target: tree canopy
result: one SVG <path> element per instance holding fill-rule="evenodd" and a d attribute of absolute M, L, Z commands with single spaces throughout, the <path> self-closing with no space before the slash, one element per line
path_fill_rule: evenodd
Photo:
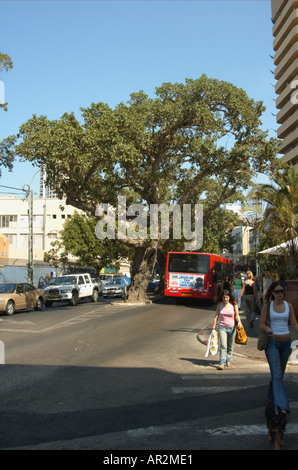
<path fill-rule="evenodd" d="M 0 143 L 0 167 L 3 166 L 12 171 L 14 158 L 14 153 L 9 150 L 9 144 L 10 140 L 8 139 L 6 143 L 2 144 L 7 148 L 2 148 Z M 13 63 L 9 55 L 0 52 L 0 72 L 5 71 L 7 72 L 8 70 L 13 68 Z M 0 80 L 0 107 L 6 111 L 7 111 L 7 102 L 4 102 L 5 97 L 4 94 L 4 85 Z M 1 167 L 0 169 L 0 177 L 1 175 Z"/>
<path fill-rule="evenodd" d="M 293 241 L 298 235 L 298 172 L 293 166 L 289 166 L 286 170 L 275 176 L 271 184 L 265 184 L 257 185 L 249 192 L 248 197 L 258 208 L 263 201 L 264 209 L 262 216 L 258 220 L 258 230 L 262 235 L 261 240 L 260 251 L 273 246 L 282 244 L 284 242 L 288 242 L 289 256 L 285 255 L 288 262 L 288 275 L 292 278 L 296 278 L 297 262 L 297 248 Z"/>
<path fill-rule="evenodd" d="M 7 72 L 8 70 L 13 68 L 13 64 L 12 60 L 9 55 L 4 53 L 0 52 L 0 72 L 5 71 Z M 0 92 L 0 108 L 3 108 L 6 112 L 7 110 L 7 105 L 8 103 L 3 101 L 4 96 L 2 97 Z"/>
<path fill-rule="evenodd" d="M 63 264 L 68 262 L 68 254 L 77 258 L 77 264 L 83 267 L 94 267 L 99 273 L 102 268 L 114 264 L 122 259 L 131 259 L 131 249 L 120 243 L 116 240 L 100 240 L 96 238 L 95 231 L 97 220 L 95 216 L 84 216 L 75 212 L 71 218 L 66 221 L 62 230 L 59 235 L 60 239 L 52 243 L 53 249 L 45 254 L 45 261 L 52 262 L 60 262 Z"/>
<path fill-rule="evenodd" d="M 97 203 L 108 203 L 116 207 L 118 194 L 126 194 L 129 200 L 143 203 L 150 211 L 150 204 L 194 204 L 212 194 L 212 203 L 207 204 L 204 214 L 204 225 L 208 223 L 214 211 L 224 203 L 239 199 L 244 189 L 249 187 L 252 176 L 257 172 L 275 175 L 280 167 L 280 162 L 276 156 L 278 148 L 276 139 L 268 138 L 268 133 L 261 129 L 261 116 L 265 109 L 263 103 L 249 98 L 245 91 L 230 83 L 202 76 L 197 79 L 186 79 L 184 83 L 165 83 L 156 89 L 155 98 L 148 97 L 143 91 L 131 94 L 129 102 L 117 105 L 114 109 L 103 103 L 92 103 L 90 107 L 81 109 L 81 122 L 71 113 L 66 113 L 58 120 L 48 120 L 46 116 L 34 116 L 21 126 L 17 135 L 8 137 L 0 145 L 0 156 L 4 158 L 11 154 L 46 168 L 47 180 L 59 196 L 66 196 L 66 203 L 94 214 Z M 133 240 L 128 238 L 122 242 L 134 247 L 135 253 L 133 272 L 134 278 L 129 292 L 136 294 L 135 285 L 142 294 L 155 261 L 159 240 Z"/>

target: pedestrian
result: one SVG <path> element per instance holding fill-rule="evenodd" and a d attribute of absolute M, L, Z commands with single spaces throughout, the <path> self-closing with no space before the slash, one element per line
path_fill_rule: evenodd
<path fill-rule="evenodd" d="M 274 400 L 277 406 L 285 413 L 289 413 L 290 409 L 288 399 L 283 382 L 284 375 L 288 359 L 291 353 L 291 340 L 289 328 L 289 322 L 297 334 L 298 332 L 298 325 L 293 306 L 285 300 L 285 285 L 281 280 L 273 282 L 266 292 L 260 322 L 260 327 L 264 332 L 268 332 L 269 336 L 268 344 L 265 350 L 266 357 L 270 368 L 271 376 L 271 381 L 268 388 L 268 401 Z M 268 313 L 270 320 L 267 325 Z"/>
<path fill-rule="evenodd" d="M 231 283 L 229 275 L 226 275 L 225 278 L 223 285 L 223 291 L 231 291 Z"/>
<path fill-rule="evenodd" d="M 232 292 L 236 302 L 238 302 L 238 301 L 242 287 L 242 283 L 241 274 L 239 273 L 237 273 L 232 282 Z M 241 299 L 238 304 L 238 308 L 240 311 L 241 307 Z"/>
<path fill-rule="evenodd" d="M 219 364 L 217 367 L 218 370 L 223 370 L 225 366 L 231 367 L 236 331 L 236 327 L 241 328 L 241 323 L 239 315 L 238 306 L 232 294 L 223 291 L 218 301 L 216 312 L 214 317 L 212 330 L 214 331 L 218 323 L 218 332 L 220 345 L 219 346 L 219 354 L 220 352 Z"/>
<path fill-rule="evenodd" d="M 250 270 L 246 274 L 247 278 L 244 282 L 239 296 L 238 304 L 243 295 L 243 307 L 246 318 L 249 323 L 250 327 L 253 327 L 256 314 L 255 310 L 256 304 L 258 300 L 258 295 L 256 285 L 253 279 L 253 274 Z"/>

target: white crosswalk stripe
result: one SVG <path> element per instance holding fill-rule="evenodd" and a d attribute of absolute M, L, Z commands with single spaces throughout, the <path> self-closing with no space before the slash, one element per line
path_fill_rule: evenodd
<path fill-rule="evenodd" d="M 204 419 L 196 419 L 194 420 L 169 424 L 170 425 L 151 426 L 143 428 L 132 429 L 127 431 L 127 436 L 131 438 L 147 438 L 161 435 L 165 435 L 172 432 L 186 432 L 192 429 L 196 436 L 204 435 L 215 436 L 252 436 L 259 435 L 266 436 L 268 432 L 265 420 L 260 424 L 242 424 L 210 427 L 210 423 Z M 174 395 L 187 396 L 191 395 L 195 396 L 215 394 L 233 391 L 241 391 L 255 388 L 257 386 L 268 385 L 269 375 L 249 374 L 249 384 L 247 384 L 248 376 L 244 374 L 235 374 L 225 378 L 225 385 L 222 385 L 222 377 L 218 377 L 214 374 L 197 375 L 183 375 L 179 377 L 185 382 L 185 385 L 171 387 L 171 390 Z M 298 434 L 298 423 L 289 422 L 286 429 L 287 434 Z M 291 412 L 298 409 L 298 401 L 290 401 Z M 264 414 L 264 407 L 254 410 L 259 416 L 263 418 Z M 231 385 L 226 385 L 229 379 L 231 380 Z M 194 386 L 194 382 L 200 383 Z M 224 415 L 220 418 L 224 421 Z M 242 381 L 243 385 L 240 385 Z"/>
<path fill-rule="evenodd" d="M 196 435 L 207 434 L 214 436 L 221 436 L 235 435 L 239 436 L 260 435 L 267 435 L 268 431 L 266 425 L 267 424 L 253 425 L 224 426 L 218 428 L 200 429 L 200 419 L 186 422 L 168 425 L 156 426 L 152 426 L 145 428 L 141 428 L 129 430 L 127 432 L 128 437 L 137 438 L 149 437 L 156 435 L 164 435 L 170 432 L 181 431 L 192 428 Z M 298 423 L 288 423 L 286 430 L 287 434 L 298 434 Z"/>

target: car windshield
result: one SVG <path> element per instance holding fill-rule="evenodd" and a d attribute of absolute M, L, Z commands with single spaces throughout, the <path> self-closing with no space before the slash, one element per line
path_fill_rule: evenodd
<path fill-rule="evenodd" d="M 114 279 L 110 281 L 109 284 L 110 285 L 121 285 L 121 279 Z"/>
<path fill-rule="evenodd" d="M 99 279 L 102 280 L 110 280 L 111 279 L 111 275 L 99 275 Z"/>
<path fill-rule="evenodd" d="M 53 282 L 51 282 L 51 285 L 69 284 L 76 284 L 76 277 L 74 276 L 60 276 L 62 277 L 58 277 L 54 278 Z"/>
<path fill-rule="evenodd" d="M 0 293 L 13 293 L 15 289 L 16 285 L 15 283 L 10 283 L 12 284 L 8 283 L 10 284 L 0 284 Z"/>

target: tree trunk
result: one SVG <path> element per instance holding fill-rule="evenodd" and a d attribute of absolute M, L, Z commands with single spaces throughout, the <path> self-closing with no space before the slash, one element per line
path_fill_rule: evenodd
<path fill-rule="evenodd" d="M 166 256 L 163 252 L 162 250 L 158 250 L 157 255 L 157 260 L 159 267 L 159 282 L 158 286 L 154 292 L 157 295 L 163 294 L 164 292 L 165 273 L 166 269 L 166 260 L 167 260 Z"/>
<path fill-rule="evenodd" d="M 152 276 L 156 260 L 157 250 L 157 243 L 152 242 L 150 245 L 146 244 L 143 246 L 139 246 L 135 248 L 135 254 L 132 267 L 132 277 L 131 284 L 128 290 L 127 297 L 127 301 L 131 302 L 146 301 L 147 299 L 147 291 L 148 283 Z"/>

